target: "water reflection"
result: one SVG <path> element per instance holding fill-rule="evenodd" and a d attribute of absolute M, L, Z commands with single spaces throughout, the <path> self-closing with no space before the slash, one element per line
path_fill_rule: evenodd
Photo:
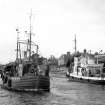
<path fill-rule="evenodd" d="M 0 105 L 104 105 L 105 101 L 104 99 L 105 95 L 105 86 L 90 84 L 75 82 L 68 82 L 66 78 L 61 78 L 53 77 L 51 80 L 51 92 L 49 93 L 42 92 L 38 93 L 28 92 L 14 92 L 5 90 L 0 88 Z"/>

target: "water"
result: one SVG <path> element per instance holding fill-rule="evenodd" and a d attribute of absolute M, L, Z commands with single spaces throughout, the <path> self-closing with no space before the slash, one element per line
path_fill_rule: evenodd
<path fill-rule="evenodd" d="M 63 76 L 54 76 L 52 77 L 51 78 L 51 92 L 49 93 L 42 92 L 40 93 L 34 93 L 18 92 L 14 92 L 6 90 L 5 90 L 0 87 L 0 105 L 105 105 L 105 86 L 90 84 L 75 82 L 70 82 Z"/>

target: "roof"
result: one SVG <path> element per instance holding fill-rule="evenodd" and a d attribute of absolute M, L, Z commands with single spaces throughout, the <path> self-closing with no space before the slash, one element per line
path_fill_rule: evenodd
<path fill-rule="evenodd" d="M 105 54 L 99 54 L 94 57 L 98 58 L 105 58 Z"/>
<path fill-rule="evenodd" d="M 103 64 L 88 64 L 87 67 L 103 67 Z"/>
<path fill-rule="evenodd" d="M 98 61 L 105 62 L 105 54 L 99 54 L 101 55 L 97 55 L 94 57 L 98 59 Z"/>

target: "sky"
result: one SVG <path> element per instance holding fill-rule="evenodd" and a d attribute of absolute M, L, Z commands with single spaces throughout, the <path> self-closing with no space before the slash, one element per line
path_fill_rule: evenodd
<path fill-rule="evenodd" d="M 37 44 L 39 45 L 39 54 L 45 57 L 49 57 L 51 55 L 55 55 L 53 56 L 58 57 L 62 54 L 64 54 L 69 51 L 72 53 L 74 52 L 74 36 L 76 33 L 77 41 L 77 49 L 78 51 L 82 51 L 86 48 L 88 52 L 90 50 L 93 52 L 98 52 L 102 49 L 104 53 L 105 51 L 105 0 L 0 0 L 0 63 L 6 63 L 15 60 L 16 56 L 16 45 L 17 35 L 16 28 L 18 28 L 20 33 L 19 34 L 20 40 L 24 37 L 28 37 L 28 35 L 25 35 L 24 31 L 28 30 L 29 32 L 29 18 L 31 8 L 32 10 L 32 31 L 35 35 L 32 36 L 32 40 Z"/>

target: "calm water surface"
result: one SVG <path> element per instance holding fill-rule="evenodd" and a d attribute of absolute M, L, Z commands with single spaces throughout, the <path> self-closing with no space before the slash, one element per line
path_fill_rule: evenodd
<path fill-rule="evenodd" d="M 75 82 L 70 82 L 63 76 L 58 76 L 54 77 L 55 76 L 51 77 L 51 92 L 49 93 L 33 93 L 17 92 L 13 92 L 5 90 L 0 87 L 0 105 L 105 105 L 105 86 L 90 84 Z"/>

